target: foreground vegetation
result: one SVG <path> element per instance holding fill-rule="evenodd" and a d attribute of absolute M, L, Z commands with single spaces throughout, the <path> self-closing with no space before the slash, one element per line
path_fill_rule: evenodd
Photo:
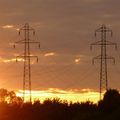
<path fill-rule="evenodd" d="M 16 96 L 16 94 L 12 91 L 8 91 L 5 89 L 0 89 L 0 120 L 119 120 L 120 118 L 120 95 L 118 91 L 116 90 L 108 90 L 105 94 L 103 100 L 99 101 L 98 104 L 93 104 L 93 103 L 89 101 L 80 103 L 69 103 L 68 105 L 67 101 L 62 101 L 59 99 L 52 99 L 54 100 L 46 99 L 42 104 L 39 100 L 34 102 L 33 104 L 29 103 L 23 103 L 22 99 L 21 98 Z"/>

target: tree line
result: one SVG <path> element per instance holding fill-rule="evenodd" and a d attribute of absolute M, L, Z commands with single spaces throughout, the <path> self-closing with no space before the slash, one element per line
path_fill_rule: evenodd
<path fill-rule="evenodd" d="M 0 120 L 119 120 L 120 118 L 120 95 L 118 90 L 113 89 L 109 89 L 104 95 L 103 99 L 97 103 L 96 104 L 92 102 L 88 101 L 84 102 L 80 102 L 72 103 L 73 102 L 68 103 L 67 101 L 63 101 L 58 98 L 50 99 L 49 98 L 43 101 L 45 102 L 41 103 L 40 100 L 37 100 L 32 103 L 26 102 L 28 103 L 24 103 L 22 99 L 16 95 L 14 91 L 9 91 L 5 89 L 1 88 L 3 89 L 0 89 Z"/>

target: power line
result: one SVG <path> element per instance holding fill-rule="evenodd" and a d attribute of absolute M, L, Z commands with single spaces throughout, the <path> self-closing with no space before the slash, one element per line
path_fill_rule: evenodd
<path fill-rule="evenodd" d="M 113 60 L 114 64 L 115 62 L 115 58 L 107 55 L 107 45 L 115 45 L 115 48 L 117 48 L 117 44 L 115 43 L 113 43 L 109 41 L 107 41 L 107 33 L 110 33 L 112 38 L 112 34 L 113 34 L 111 29 L 107 28 L 104 24 L 102 26 L 95 31 L 95 38 L 98 32 L 99 34 L 100 32 L 101 38 L 101 40 L 91 44 L 91 48 L 92 50 L 92 46 L 97 45 L 101 47 L 101 54 L 93 58 L 93 59 L 92 63 L 93 61 L 93 65 L 95 60 L 100 60 L 100 101 L 101 99 L 103 90 L 107 90 L 108 88 L 108 77 L 107 64 L 107 60 L 109 59 Z"/>
<path fill-rule="evenodd" d="M 24 63 L 23 74 L 23 101 L 25 101 L 26 94 L 27 95 L 29 95 L 29 102 L 33 101 L 32 100 L 31 91 L 31 58 L 36 58 L 36 59 L 38 63 L 38 57 L 36 56 L 31 55 L 30 50 L 30 44 L 38 44 L 39 49 L 40 47 L 40 42 L 35 42 L 35 41 L 30 39 L 30 37 L 31 33 L 34 37 L 35 33 L 35 30 L 34 29 L 30 27 L 28 23 L 26 23 L 23 27 L 19 29 L 19 35 L 21 35 L 21 33 L 24 37 L 24 39 L 16 42 L 14 44 L 14 49 L 17 43 L 18 44 L 23 44 L 24 46 L 24 51 L 23 55 L 16 56 L 16 61 L 20 61 L 18 60 L 22 59 Z M 25 92 L 28 91 L 28 93 Z"/>

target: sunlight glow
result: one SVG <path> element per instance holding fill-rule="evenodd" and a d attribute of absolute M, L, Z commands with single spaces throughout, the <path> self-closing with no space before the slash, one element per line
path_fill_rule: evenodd
<path fill-rule="evenodd" d="M 15 26 L 11 25 L 5 25 L 1 27 L 5 29 L 9 28 L 13 28 Z"/>
<path fill-rule="evenodd" d="M 16 60 L 16 58 L 8 59 L 0 58 L 0 63 L 6 63 L 15 62 Z M 25 60 L 21 58 L 17 59 L 17 61 L 19 61 L 23 62 Z"/>
<path fill-rule="evenodd" d="M 78 59 L 75 59 L 75 63 L 78 64 L 80 63 L 80 58 L 76 58 Z"/>
<path fill-rule="evenodd" d="M 89 89 L 75 90 L 77 89 L 73 90 L 75 89 L 67 90 L 63 90 L 59 89 L 49 88 L 48 90 L 34 91 L 32 91 L 32 99 L 33 101 L 37 99 L 39 99 L 42 103 L 45 99 L 49 98 L 51 99 L 56 98 L 60 98 L 62 100 L 67 100 L 69 102 L 84 102 L 89 100 L 95 103 L 97 103 L 99 100 L 99 92 L 94 91 Z M 17 91 L 16 92 L 17 96 L 23 97 L 22 96 L 23 91 L 21 90 Z M 29 92 L 30 91 L 26 91 L 26 101 L 28 100 Z"/>
<path fill-rule="evenodd" d="M 46 57 L 53 56 L 57 55 L 53 52 L 49 52 L 51 53 L 46 53 L 44 56 Z"/>

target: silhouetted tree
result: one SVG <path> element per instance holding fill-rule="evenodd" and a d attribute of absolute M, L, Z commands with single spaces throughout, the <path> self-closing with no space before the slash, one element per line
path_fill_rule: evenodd
<path fill-rule="evenodd" d="M 22 104 L 23 102 L 22 98 L 17 96 L 16 95 L 14 91 L 8 91 L 7 89 L 1 88 L 0 91 L 0 102 L 4 103 L 15 104 Z"/>
<path fill-rule="evenodd" d="M 7 95 L 8 97 L 8 91 L 6 89 L 2 88 L 0 90 L 0 102 L 5 102 L 6 100 Z"/>
<path fill-rule="evenodd" d="M 114 89 L 111 89 L 107 90 L 107 91 L 104 95 L 104 96 L 103 100 L 99 102 L 99 106 L 101 110 L 102 109 L 104 111 L 114 111 L 120 107 L 120 95 L 118 90 Z"/>

